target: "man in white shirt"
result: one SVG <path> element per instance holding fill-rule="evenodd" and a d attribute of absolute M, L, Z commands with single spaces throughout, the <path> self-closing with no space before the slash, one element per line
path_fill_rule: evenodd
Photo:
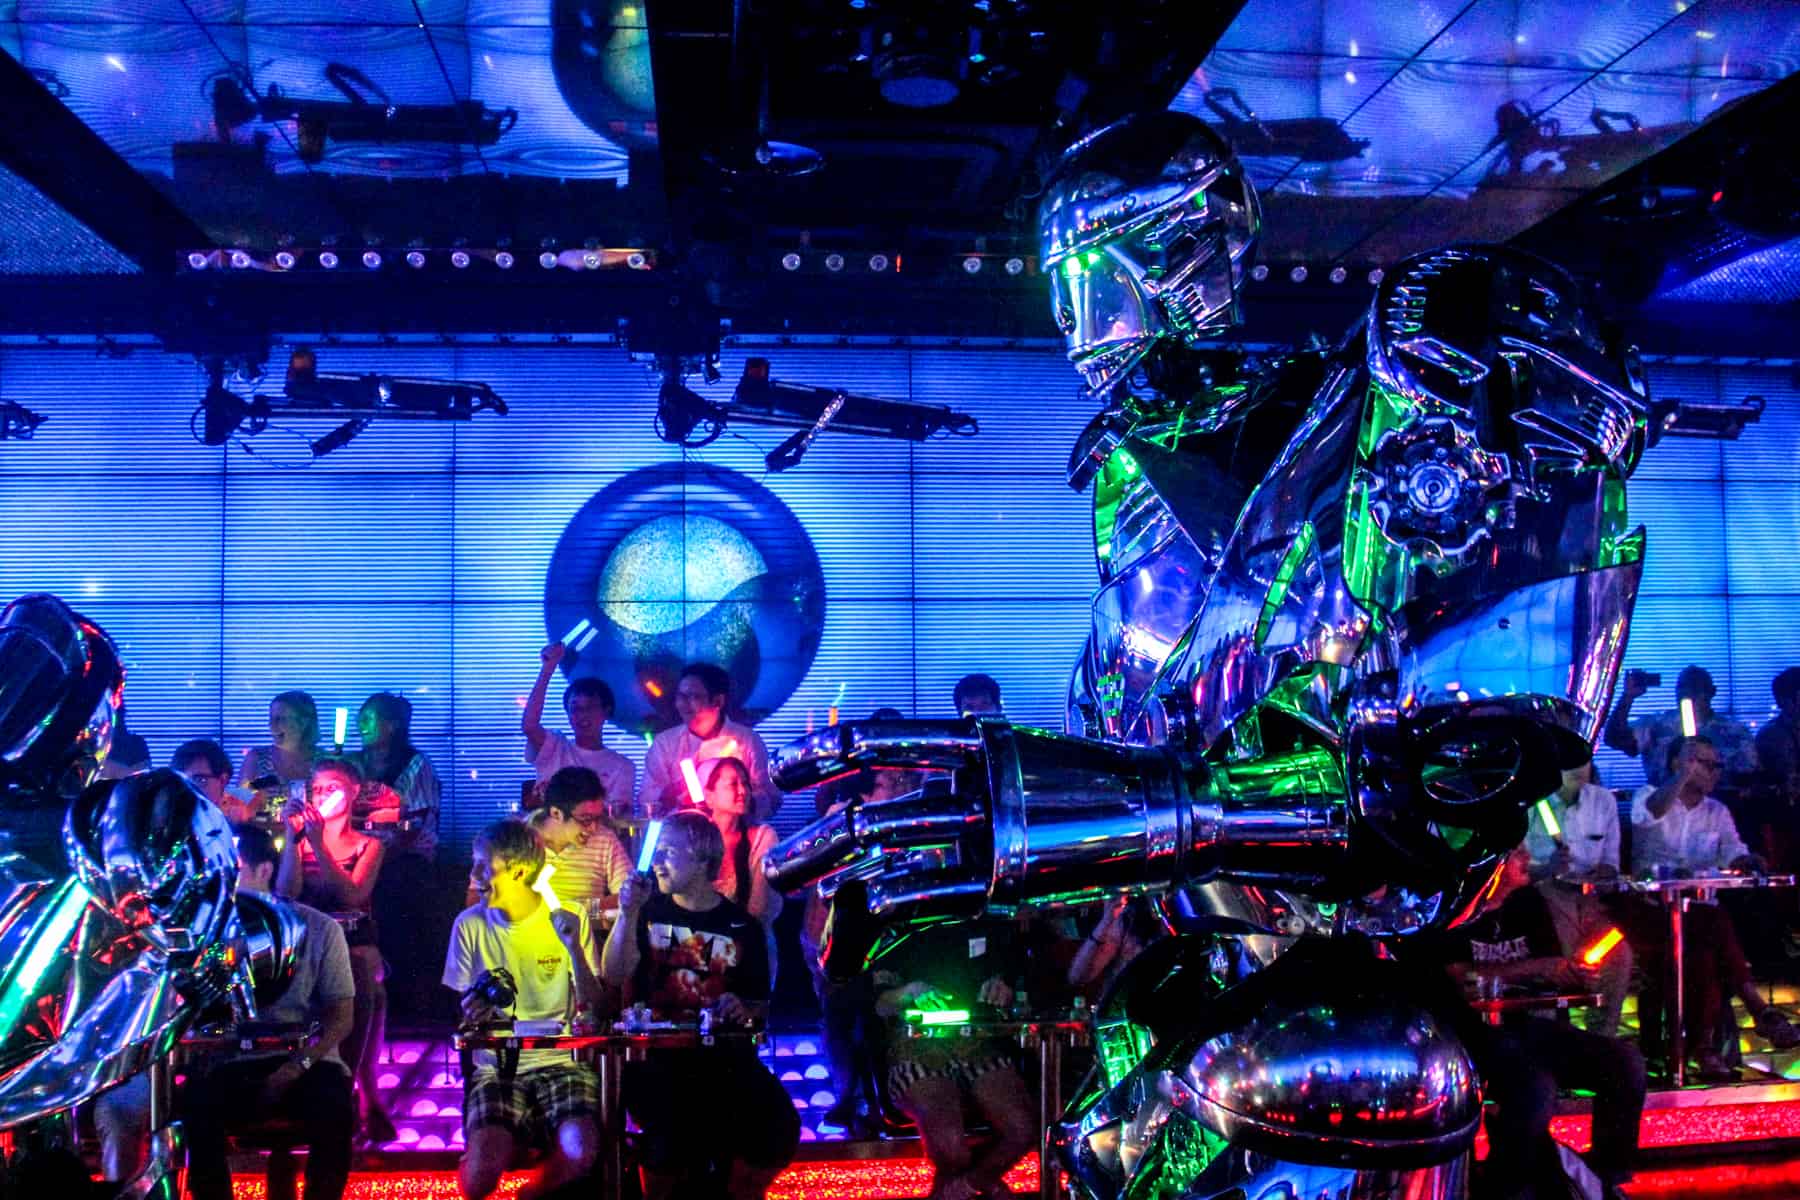
<path fill-rule="evenodd" d="M 1592 781 L 1592 757 L 1563 771 L 1560 789 L 1528 810 L 1525 847 L 1530 857 L 1529 875 L 1546 902 L 1565 954 L 1572 956 L 1589 946 L 1613 924 L 1612 916 L 1599 896 L 1583 894 L 1576 881 L 1586 878 L 1611 878 L 1619 873 L 1620 823 L 1615 794 Z M 1597 979 L 1603 1005 L 1589 1015 L 1588 1030 L 1608 1036 L 1615 1033 L 1635 960 L 1630 945 L 1623 945 L 1608 955 Z M 1548 807 L 1558 833 L 1552 835 L 1544 822 L 1543 807 Z"/>
<path fill-rule="evenodd" d="M 1633 870 L 1644 874 L 1662 866 L 1699 873 L 1722 870 L 1763 870 L 1763 864 L 1741 840 L 1728 808 L 1711 793 L 1725 764 L 1717 747 L 1707 737 L 1683 737 L 1669 747 L 1667 782 L 1660 786 L 1645 785 L 1633 796 Z M 1736 1078 L 1713 1046 L 1722 1004 L 1730 994 L 1738 996 L 1754 1019 L 1756 1031 L 1781 1050 L 1800 1044 L 1800 1030 L 1762 997 L 1750 980 L 1748 965 L 1731 920 L 1716 904 L 1695 904 L 1687 908 L 1684 960 L 1688 1046 L 1693 1047 L 1702 1077 L 1713 1080 Z"/>
<path fill-rule="evenodd" d="M 725 717 L 732 680 L 723 669 L 708 663 L 691 663 L 683 669 L 674 695 L 675 705 L 683 723 L 657 734 L 646 755 L 640 803 L 657 815 L 692 805 L 679 763 L 686 758 L 697 765 L 721 758 L 735 758 L 743 762 L 750 772 L 754 822 L 765 823 L 778 811 L 783 797 L 770 778 L 767 748 L 753 729 Z"/>
<path fill-rule="evenodd" d="M 628 757 L 604 746 L 604 727 L 615 711 L 615 697 L 605 681 L 587 676 L 571 679 L 564 690 L 563 705 L 572 731 L 568 737 L 545 727 L 542 720 L 550 680 L 566 654 L 566 645 L 555 641 L 541 650 L 541 668 L 526 702 L 520 728 L 526 740 L 525 762 L 534 765 L 538 782 L 546 782 L 565 766 L 582 766 L 594 771 L 600 778 L 608 804 L 619 808 L 629 803 L 634 793 L 635 769 Z"/>
<path fill-rule="evenodd" d="M 486 900 L 461 912 L 453 927 L 442 982 L 460 995 L 462 1020 L 472 1024 L 501 1019 L 571 1022 L 579 1005 L 593 1005 L 599 995 L 597 954 L 584 917 L 568 908 L 553 911 L 532 885 L 543 867 L 544 850 L 538 836 L 522 822 L 506 820 L 487 825 L 473 845 L 471 883 Z M 541 1184 L 549 1192 L 591 1171 L 598 1148 L 596 1080 L 588 1069 L 555 1049 L 520 1051 L 515 1071 L 503 1071 L 493 1051 L 476 1051 L 466 1089 L 464 1116 L 466 1151 L 459 1170 L 462 1194 L 470 1200 L 483 1200 L 494 1192 L 520 1144 L 548 1140 Z M 473 992 L 476 982 L 499 967 L 512 975 L 516 1000 L 508 1011 L 495 1010 Z"/>

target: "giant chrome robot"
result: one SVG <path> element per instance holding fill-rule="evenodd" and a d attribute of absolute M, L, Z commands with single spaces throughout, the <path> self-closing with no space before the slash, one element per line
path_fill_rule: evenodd
<path fill-rule="evenodd" d="M 203 1010 L 226 1001 L 242 1016 L 254 1016 L 257 990 L 278 992 L 284 986 L 303 927 L 290 908 L 264 897 L 234 895 L 238 859 L 225 817 L 180 773 L 165 769 L 94 783 L 111 741 L 125 676 L 115 646 L 103 630 L 53 596 L 31 594 L 0 611 L 0 1128 L 44 1131 L 79 1103 L 146 1068 L 167 1052 Z M 149 1163 L 124 1196 L 175 1196 L 180 1161 L 178 1129 L 169 1125 L 154 1131 Z M 57 1135 L 34 1139 L 38 1149 L 55 1149 Z"/>
<path fill-rule="evenodd" d="M 939 769 L 937 787 L 829 816 L 779 846 L 769 871 L 780 885 L 866 886 L 869 910 L 892 922 L 1076 902 L 1119 891 L 1159 894 L 1180 935 L 1140 959 L 1095 1016 L 1100 1063 L 1054 1135 L 1077 1189 L 1089 1197 L 1459 1196 L 1480 1105 L 1475 1071 L 1452 1019 L 1395 960 L 1411 934 L 1466 919 L 1523 831 L 1525 806 L 1555 788 L 1559 770 L 1599 728 L 1619 666 L 1640 574 L 1643 534 L 1627 525 L 1624 484 L 1658 425 L 1632 353 L 1597 332 L 1572 281 L 1554 265 L 1499 246 L 1454 246 L 1398 263 L 1378 285 L 1367 315 L 1335 348 L 1257 365 L 1205 345 L 1234 324 L 1259 225 L 1258 201 L 1227 146 L 1195 119 L 1163 112 L 1105 127 L 1064 154 L 1040 206 L 1041 254 L 1070 358 L 1100 409 L 1071 456 L 1070 483 L 1092 489 L 1099 588 L 1062 735 L 988 719 L 834 726 L 776 756 L 783 786 L 806 786 L 861 767 Z"/>

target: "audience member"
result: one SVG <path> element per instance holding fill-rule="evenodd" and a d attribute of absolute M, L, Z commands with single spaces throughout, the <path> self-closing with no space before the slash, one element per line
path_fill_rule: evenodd
<path fill-rule="evenodd" d="M 105 760 L 96 776 L 97 779 L 116 779 L 150 769 L 153 760 L 146 739 L 129 730 L 127 706 L 121 705 L 115 714 L 112 737 Z"/>
<path fill-rule="evenodd" d="M 1678 739 L 1669 746 L 1665 784 L 1644 786 L 1633 796 L 1633 871 L 1650 874 L 1660 868 L 1680 871 L 1761 870 L 1764 866 L 1742 841 L 1727 807 L 1711 794 L 1722 769 L 1721 755 L 1709 738 L 1700 736 Z M 1703 1077 L 1715 1079 L 1734 1077 L 1715 1047 L 1722 1002 L 1736 995 L 1754 1019 L 1756 1031 L 1780 1049 L 1800 1045 L 1800 1031 L 1756 990 L 1733 922 L 1715 903 L 1693 903 L 1688 907 L 1684 954 L 1688 1046 L 1693 1047 Z"/>
<path fill-rule="evenodd" d="M 268 720 L 272 743 L 246 751 L 237 780 L 239 786 L 255 791 L 253 803 L 259 813 L 271 811 L 289 797 L 289 785 L 308 781 L 311 777 L 320 734 L 317 707 L 313 697 L 303 691 L 291 690 L 279 694 L 270 702 Z"/>
<path fill-rule="evenodd" d="M 227 1155 L 227 1134 L 275 1115 L 300 1124 L 308 1150 L 303 1181 L 308 1198 L 335 1200 L 343 1195 L 350 1171 L 354 1112 L 349 1072 L 338 1050 L 352 1028 L 354 987 L 343 933 L 329 916 L 301 903 L 293 905 L 306 926 L 288 986 L 278 999 L 260 1009 L 262 1019 L 292 1025 L 319 1024 L 319 1034 L 308 1047 L 291 1055 L 250 1052 L 215 1062 L 187 1086 L 180 1105 L 187 1146 L 188 1192 L 196 1200 L 229 1200 L 233 1193 Z M 100 1097 L 95 1112 L 105 1178 L 112 1181 L 130 1180 L 142 1165 L 148 1130 L 150 1100 L 148 1076 L 140 1075 Z M 280 859 L 271 833 L 253 826 L 237 829 L 239 892 L 269 892 Z"/>
<path fill-rule="evenodd" d="M 530 822 L 545 845 L 547 866 L 554 868 L 548 881 L 552 891 L 563 903 L 580 906 L 593 917 L 589 904 L 607 902 L 599 906 L 612 909 L 632 866 L 628 853 L 612 829 L 605 824 L 606 801 L 602 780 L 592 769 L 582 766 L 568 766 L 557 771 L 546 784 L 543 804 L 531 814 Z"/>
<path fill-rule="evenodd" d="M 1136 956 L 1168 931 L 1148 900 L 1121 895 L 1106 901 L 1098 924 L 1082 941 L 1068 968 L 1067 984 L 1095 1004 L 1099 1001 L 1118 977 Z"/>
<path fill-rule="evenodd" d="M 935 1168 L 934 1200 L 964 1200 L 1004 1194 L 1002 1177 L 1038 1140 L 1036 1104 L 1014 1062 L 1014 1049 L 1002 1040 L 987 1038 L 917 1038 L 898 1032 L 889 1039 L 888 1096 L 917 1126 L 926 1154 Z M 909 1008 L 1009 1009 L 1014 1001 L 1015 984 L 1027 970 L 1015 921 L 987 919 L 936 926 L 912 932 L 876 961 L 877 1013 L 898 1025 Z M 971 1100 L 991 1125 L 995 1137 L 978 1156 L 971 1153 L 964 1121 L 965 1102 Z"/>
<path fill-rule="evenodd" d="M 1590 945 L 1612 925 L 1618 904 L 1608 904 L 1613 898 L 1584 893 L 1577 880 L 1617 877 L 1620 867 L 1620 825 L 1615 794 L 1595 782 L 1591 753 L 1578 765 L 1564 769 L 1559 790 L 1528 810 L 1525 843 L 1531 860 L 1530 873 L 1551 912 L 1563 951 L 1571 955 Z M 1598 975 L 1603 1004 L 1587 1014 L 1588 1030 L 1610 1036 L 1615 1033 L 1636 960 L 1632 943 L 1616 947 L 1607 957 Z M 1557 832 L 1552 835 L 1544 820 L 1543 808 L 1548 807 Z"/>
<path fill-rule="evenodd" d="M 232 824 L 242 824 L 250 818 L 249 806 L 226 791 L 231 779 L 231 764 L 228 756 L 218 743 L 210 739 L 193 739 L 180 744 L 170 757 L 170 766 L 186 775 L 214 805 L 220 809 Z"/>
<path fill-rule="evenodd" d="M 372 902 L 386 852 L 381 841 L 356 831 L 351 824 L 352 805 L 363 783 L 359 768 L 349 759 L 327 758 L 316 764 L 309 786 L 309 800 L 289 800 L 281 812 L 287 829 L 277 876 L 277 892 L 331 914 L 356 914 L 359 918 L 346 936 L 356 991 L 355 1025 L 346 1046 L 346 1057 L 357 1083 L 365 1137 L 378 1145 L 392 1140 L 396 1134 L 376 1088 L 376 1065 L 384 1039 L 387 997 Z"/>
<path fill-rule="evenodd" d="M 779 809 L 782 797 L 770 779 L 766 746 L 753 729 L 726 717 L 732 683 L 726 671 L 709 663 L 693 663 L 683 668 L 673 700 L 683 723 L 657 734 L 646 754 L 644 777 L 639 795 L 641 804 L 656 815 L 692 805 L 680 764 L 685 759 L 697 765 L 723 757 L 737 758 L 748 768 L 752 782 L 752 813 L 756 822 L 768 822 Z"/>
<path fill-rule="evenodd" d="M 667 819 L 653 854 L 652 880 L 633 874 L 621 895 L 621 915 L 606 941 L 602 969 L 607 982 L 628 986 L 628 999 L 651 1009 L 659 1018 L 693 1021 L 706 1009 L 718 1025 L 748 1025 L 765 1020 L 770 981 L 766 939 L 756 919 L 713 886 L 726 854 L 718 827 L 699 812 L 683 811 Z M 699 1165 L 713 1162 L 727 1173 L 728 1193 L 737 1200 L 758 1199 L 795 1154 L 800 1124 L 785 1091 L 748 1044 L 726 1039 L 713 1048 L 655 1052 L 648 1061 L 628 1064 L 623 1086 L 626 1107 L 642 1131 L 641 1172 L 644 1200 L 666 1200 Z M 696 1095 L 718 1119 L 704 1123 L 694 1119 Z"/>
<path fill-rule="evenodd" d="M 411 737 L 412 703 L 403 696 L 383 691 L 367 698 L 359 710 L 357 724 L 362 749 L 356 760 L 365 778 L 353 807 L 353 824 L 382 841 L 386 849 L 372 905 L 387 966 L 389 1000 L 398 1012 L 415 1019 L 432 1011 L 436 997 L 431 981 L 435 971 L 435 948 L 447 934 L 449 917 L 435 866 L 442 787 L 432 760 L 414 745 Z"/>
<path fill-rule="evenodd" d="M 1592 1147 L 1585 1160 L 1603 1183 L 1614 1188 L 1630 1177 L 1646 1090 L 1644 1059 L 1630 1043 L 1578 1029 L 1554 1019 L 1514 1013 L 1496 1030 L 1469 1022 L 1470 1047 L 1496 1107 L 1486 1120 L 1491 1149 L 1486 1163 L 1488 1192 L 1498 1197 L 1568 1195 L 1561 1159 L 1549 1132 L 1557 1088 L 1585 1088 L 1594 1092 Z M 1523 843 L 1508 856 L 1495 889 L 1476 919 L 1445 935 L 1437 943 L 1453 976 L 1469 988 L 1482 976 L 1504 985 L 1533 985 L 1548 989 L 1591 991 L 1597 986 L 1594 969 L 1564 953 L 1547 905 L 1530 880 L 1530 852 Z"/>
<path fill-rule="evenodd" d="M 412 703 L 403 696 L 386 691 L 370 696 L 359 709 L 358 728 L 362 749 L 356 760 L 365 782 L 356 799 L 353 819 L 387 844 L 390 868 L 397 857 L 408 854 L 429 863 L 435 858 L 442 786 L 432 761 L 411 742 Z"/>
<path fill-rule="evenodd" d="M 1722 789 L 1725 799 L 1735 800 L 1738 789 L 1752 783 L 1758 769 L 1756 746 L 1746 725 L 1713 709 L 1712 702 L 1718 691 L 1709 672 L 1695 664 L 1682 669 L 1675 684 L 1678 706 L 1632 721 L 1630 712 L 1634 701 L 1649 689 L 1640 672 L 1626 672 L 1619 699 L 1604 730 L 1604 743 L 1621 753 L 1641 758 L 1646 780 L 1651 786 L 1660 786 L 1667 780 L 1668 747 L 1684 735 L 1679 701 L 1690 701 L 1698 734 L 1707 738 L 1721 753 L 1726 774 L 1720 777 L 1730 785 Z"/>
<path fill-rule="evenodd" d="M 608 803 L 618 809 L 629 805 L 635 792 L 635 768 L 628 758 L 604 745 L 604 727 L 615 711 L 615 698 L 608 684 L 595 677 L 580 677 L 569 680 L 561 700 L 572 732 L 567 736 L 544 727 L 542 717 L 550 681 L 568 650 L 562 642 L 553 642 L 541 650 L 541 667 L 528 698 L 520 726 L 527 743 L 524 760 L 534 765 L 539 783 L 545 783 L 566 766 L 586 767 L 599 776 Z"/>
<path fill-rule="evenodd" d="M 462 1021 L 474 1025 L 507 1018 L 572 1024 L 581 1009 L 591 1011 L 599 1001 L 592 940 L 584 915 L 573 909 L 552 910 L 533 886 L 545 863 L 542 842 L 523 822 L 508 819 L 491 823 L 476 837 L 471 854 L 471 883 L 484 900 L 460 913 L 453 927 L 441 982 L 459 995 Z M 540 1146 L 548 1151 L 541 1184 L 548 1191 L 588 1174 L 599 1150 L 598 1097 L 594 1074 L 556 1050 L 520 1050 L 515 1070 L 504 1072 L 494 1051 L 474 1051 L 464 1106 L 465 1151 L 460 1170 L 461 1190 L 467 1200 L 483 1200 L 495 1191 L 519 1148 Z M 510 1014 L 494 1009 L 473 990 L 483 977 L 499 969 L 510 973 L 515 999 Z"/>
<path fill-rule="evenodd" d="M 1800 835 L 1800 667 L 1789 667 L 1775 676 L 1771 687 L 1779 713 L 1757 732 L 1754 743 L 1765 775 L 1766 801 L 1761 807 L 1760 840 L 1765 856 L 1776 871 L 1788 872 L 1800 865 L 1796 855 L 1796 840 Z"/>
<path fill-rule="evenodd" d="M 991 676 L 980 673 L 972 673 L 959 679 L 953 689 L 953 705 L 960 716 L 1005 716 L 1000 684 Z"/>

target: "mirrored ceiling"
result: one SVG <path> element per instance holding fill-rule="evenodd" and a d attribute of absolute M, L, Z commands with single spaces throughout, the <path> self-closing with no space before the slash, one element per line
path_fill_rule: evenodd
<path fill-rule="evenodd" d="M 1505 240 L 1636 165 L 1738 102 L 1790 75 L 1800 63 L 1800 2 L 1766 0 L 1366 0 L 1249 0 L 1171 107 L 1212 120 L 1232 140 L 1265 199 L 1265 259 L 1383 263 L 1452 240 Z"/>

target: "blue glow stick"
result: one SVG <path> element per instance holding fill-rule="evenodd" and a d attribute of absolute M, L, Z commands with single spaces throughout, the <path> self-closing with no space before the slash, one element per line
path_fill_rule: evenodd
<path fill-rule="evenodd" d="M 660 835 L 663 823 L 660 819 L 653 819 L 647 826 L 637 862 L 637 871 L 641 874 L 650 872 L 652 860 Z"/>
<path fill-rule="evenodd" d="M 569 631 L 561 640 L 565 646 L 569 646 L 586 631 L 591 627 L 591 622 L 584 617 L 573 627 Z"/>

